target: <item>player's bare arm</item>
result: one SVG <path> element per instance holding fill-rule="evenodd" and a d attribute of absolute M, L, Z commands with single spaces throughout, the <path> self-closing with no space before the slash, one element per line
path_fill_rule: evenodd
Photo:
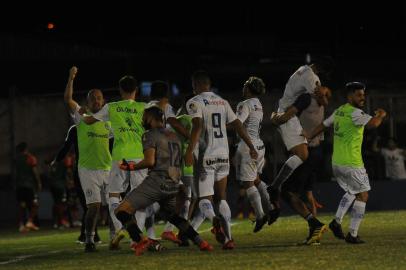
<path fill-rule="evenodd" d="M 192 129 L 190 137 L 190 142 L 186 151 L 185 156 L 185 166 L 189 166 L 193 165 L 193 152 L 199 140 L 201 133 L 203 124 L 203 120 L 198 117 L 196 117 L 192 119 Z"/>
<path fill-rule="evenodd" d="M 176 132 L 180 134 L 187 139 L 190 139 L 190 134 L 186 128 L 181 124 L 179 120 L 174 117 L 171 117 L 167 119 L 167 121 Z"/>
<path fill-rule="evenodd" d="M 310 140 L 312 139 L 324 131 L 327 127 L 322 123 L 319 125 L 313 130 L 308 134 L 304 134 L 308 136 L 306 138 Z"/>
<path fill-rule="evenodd" d="M 281 113 L 273 112 L 271 115 L 271 123 L 278 126 L 285 123 L 290 119 L 296 115 L 299 111 L 295 106 L 290 106 L 287 110 L 286 112 Z"/>
<path fill-rule="evenodd" d="M 235 120 L 229 124 L 237 133 L 243 140 L 246 143 L 250 150 L 250 154 L 251 158 L 256 159 L 258 158 L 258 154 L 246 130 L 243 126 L 240 120 L 237 119 Z"/>
<path fill-rule="evenodd" d="M 69 74 L 68 81 L 65 89 L 64 96 L 64 100 L 67 105 L 68 106 L 70 111 L 75 111 L 78 106 L 78 103 L 74 100 L 73 99 L 73 83 L 78 71 L 77 67 L 75 66 L 74 66 L 70 69 Z"/>
<path fill-rule="evenodd" d="M 381 110 L 380 108 L 375 111 L 375 116 L 371 118 L 369 122 L 366 124 L 366 128 L 369 129 L 375 128 L 379 127 L 382 123 L 385 117 L 386 117 L 386 113 L 382 108 Z"/>
<path fill-rule="evenodd" d="M 317 86 L 315 90 L 314 96 L 316 99 L 319 105 L 322 106 L 326 107 L 328 104 L 329 100 L 331 97 L 331 91 L 328 87 L 322 86 Z"/>

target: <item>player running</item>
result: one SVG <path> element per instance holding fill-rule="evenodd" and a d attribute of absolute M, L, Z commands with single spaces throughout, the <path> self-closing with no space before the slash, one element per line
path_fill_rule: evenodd
<path fill-rule="evenodd" d="M 361 244 L 365 242 L 358 236 L 358 230 L 365 213 L 365 209 L 368 198 L 368 192 L 370 189 L 369 179 L 364 166 L 361 150 L 363 140 L 364 126 L 368 129 L 379 127 L 387 113 L 382 109 L 376 109 L 374 118 L 367 114 L 362 110 L 365 103 L 365 84 L 358 82 L 351 82 L 346 84 L 347 99 L 347 103 L 335 110 L 333 114 L 309 134 L 309 138 L 313 138 L 323 131 L 328 127 L 334 126 L 333 158 L 332 159 L 333 173 L 340 187 L 346 192 L 340 202 L 335 217 L 329 225 L 335 236 L 340 239 L 345 239 L 346 242 L 352 244 Z M 352 204 L 352 213 L 350 225 L 350 230 L 345 237 L 341 227 L 342 219 Z"/>

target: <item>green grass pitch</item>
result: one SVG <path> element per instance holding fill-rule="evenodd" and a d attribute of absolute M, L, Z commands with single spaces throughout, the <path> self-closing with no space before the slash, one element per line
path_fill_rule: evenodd
<path fill-rule="evenodd" d="M 230 251 L 223 251 L 209 231 L 209 224 L 205 223 L 202 227 L 202 236 L 214 245 L 215 250 L 209 253 L 201 252 L 194 246 L 187 248 L 180 248 L 169 242 L 161 242 L 168 249 L 160 253 L 148 252 L 137 258 L 130 249 L 128 242 L 122 242 L 120 251 L 113 252 L 108 250 L 106 242 L 98 247 L 98 252 L 90 254 L 85 254 L 82 246 L 74 243 L 78 235 L 78 230 L 44 230 L 22 234 L 15 232 L 2 231 L 0 238 L 0 269 L 105 269 L 208 269 L 230 269 L 234 270 L 243 269 L 324 269 L 406 269 L 406 211 L 392 211 L 388 212 L 367 212 L 359 233 L 367 243 L 363 245 L 350 245 L 334 238 L 331 232 L 325 233 L 320 246 L 298 246 L 297 243 L 304 239 L 307 234 L 307 225 L 304 220 L 296 216 L 280 218 L 277 222 L 270 227 L 266 225 L 262 231 L 256 234 L 252 233 L 253 224 L 248 220 L 236 221 L 232 229 L 237 249 Z M 319 218 L 327 224 L 331 219 L 332 215 L 323 215 Z M 102 240 L 107 240 L 107 229 L 102 229 L 101 234 Z M 347 231 L 349 219 L 347 216 L 343 225 L 343 231 Z M 157 236 L 161 231 L 163 226 L 157 226 Z"/>

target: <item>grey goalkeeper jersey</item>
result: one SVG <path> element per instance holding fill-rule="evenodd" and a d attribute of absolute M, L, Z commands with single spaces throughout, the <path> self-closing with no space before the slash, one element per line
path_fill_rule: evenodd
<path fill-rule="evenodd" d="M 147 149 L 154 148 L 155 150 L 155 164 L 153 168 L 149 170 L 148 176 L 154 177 L 153 176 L 169 178 L 178 183 L 180 179 L 181 173 L 181 158 L 182 160 L 181 151 L 181 143 L 177 135 L 173 132 L 167 129 L 161 128 L 154 128 L 145 132 L 142 140 L 144 153 Z"/>

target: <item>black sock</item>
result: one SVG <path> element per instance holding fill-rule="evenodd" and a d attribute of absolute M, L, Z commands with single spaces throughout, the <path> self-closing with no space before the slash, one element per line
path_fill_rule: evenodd
<path fill-rule="evenodd" d="M 310 213 L 311 214 L 309 214 L 304 218 L 307 220 L 310 227 L 314 227 L 321 226 L 322 224 L 321 222 Z"/>
<path fill-rule="evenodd" d="M 138 228 L 137 224 L 133 223 L 126 225 L 126 230 L 128 231 L 130 238 L 134 241 L 138 243 L 142 240 L 142 233 L 140 229 Z"/>
<path fill-rule="evenodd" d="M 191 240 L 196 244 L 199 245 L 202 241 L 199 234 L 197 233 L 189 223 L 188 221 L 177 215 L 171 215 L 168 219 L 170 223 L 172 223 L 174 225 L 184 234 Z"/>

